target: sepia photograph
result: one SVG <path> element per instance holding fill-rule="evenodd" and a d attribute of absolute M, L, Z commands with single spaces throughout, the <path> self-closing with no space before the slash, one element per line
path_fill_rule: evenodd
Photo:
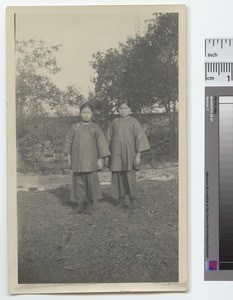
<path fill-rule="evenodd" d="M 181 291 L 187 291 L 186 149 L 186 30 L 184 5 L 111 5 L 105 6 L 43 7 L 10 7 L 7 11 L 7 86 L 8 128 L 8 236 L 9 292 L 13 294 L 40 293 L 79 293 Z"/>

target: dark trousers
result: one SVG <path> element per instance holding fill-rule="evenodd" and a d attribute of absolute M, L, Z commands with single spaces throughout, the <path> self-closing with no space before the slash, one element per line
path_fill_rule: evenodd
<path fill-rule="evenodd" d="M 132 198 L 136 196 L 137 189 L 136 172 L 135 170 L 132 170 L 128 171 L 120 171 L 118 172 L 112 171 L 112 182 L 111 180 L 112 193 L 114 197 L 125 197 L 123 196 L 128 195 Z"/>
<path fill-rule="evenodd" d="M 100 199 L 102 199 L 102 193 L 100 184 L 97 172 L 85 172 L 81 173 L 73 172 L 72 185 L 71 193 L 71 197 L 70 201 L 73 202 L 79 203 L 83 203 L 88 200 L 89 201 L 94 202 Z"/>

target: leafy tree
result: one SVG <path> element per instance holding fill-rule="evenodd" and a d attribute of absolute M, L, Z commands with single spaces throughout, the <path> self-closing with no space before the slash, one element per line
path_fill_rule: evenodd
<path fill-rule="evenodd" d="M 28 41 L 20 41 L 16 42 L 16 101 L 17 123 L 17 134 L 19 154 L 24 165 L 34 168 L 43 157 L 47 141 L 53 142 L 57 138 L 61 138 L 62 131 L 61 130 L 62 124 L 59 123 L 59 128 L 55 128 L 48 118 L 51 114 L 61 116 L 70 115 L 72 107 L 79 104 L 84 99 L 80 91 L 74 86 L 68 86 L 63 92 L 54 84 L 49 75 L 56 74 L 61 71 L 57 64 L 56 55 L 61 48 L 61 45 L 47 46 L 44 41 L 37 41 L 32 39 Z"/>
<path fill-rule="evenodd" d="M 20 41 L 16 42 L 16 51 L 17 55 L 16 70 L 16 97 L 17 113 L 19 118 L 33 118 L 45 114 L 49 107 L 54 110 L 60 115 L 68 114 L 70 108 L 80 104 L 79 103 L 84 100 L 84 98 L 79 90 L 73 85 L 68 86 L 64 91 L 61 91 L 52 81 L 48 75 L 51 74 L 56 74 L 62 70 L 57 66 L 56 53 L 61 50 L 61 45 L 47 46 L 44 41 L 37 41 L 32 39 L 28 41 Z"/>
<path fill-rule="evenodd" d="M 57 108 L 57 114 L 61 116 L 66 116 L 70 115 L 72 111 L 76 108 L 77 109 L 80 105 L 82 103 L 85 101 L 85 97 L 84 97 L 79 89 L 74 85 L 68 85 L 64 91 L 62 91 L 61 102 L 59 106 Z"/>
<path fill-rule="evenodd" d="M 134 38 L 129 37 L 125 43 L 121 43 L 117 49 L 110 48 L 105 52 L 98 52 L 94 55 L 91 64 L 97 75 L 92 79 L 95 85 L 95 105 L 106 115 L 115 111 L 117 103 L 119 99 L 129 99 L 133 104 L 133 110 L 140 115 L 146 112 L 154 112 L 155 107 L 163 107 L 169 119 L 171 136 L 171 152 L 175 152 L 176 128 L 176 106 L 178 99 L 178 14 L 154 14 L 153 18 L 147 21 L 148 28 L 143 36 L 136 35 Z"/>
<path fill-rule="evenodd" d="M 177 127 L 177 108 L 176 110 L 178 99 L 178 13 L 169 13 L 167 14 L 155 14 L 155 18 L 149 21 L 148 30 L 146 36 L 147 39 L 151 41 L 151 47 L 156 49 L 160 48 L 160 52 L 157 58 L 156 66 L 159 71 L 160 76 L 156 86 L 156 95 L 160 106 L 164 107 L 170 123 L 170 153 L 173 155 L 177 155 L 178 148 Z"/>
<path fill-rule="evenodd" d="M 59 51 L 62 45 L 50 46 L 46 46 L 44 41 L 37 41 L 32 39 L 28 41 L 16 41 L 16 52 L 17 56 L 16 63 L 16 99 L 17 113 L 19 118 L 33 117 L 44 113 L 43 105 L 43 101 L 47 100 L 52 107 L 60 101 L 60 91 L 48 76 L 46 76 L 46 73 L 54 74 L 58 73 L 61 69 L 57 66 L 57 62 L 54 54 Z"/>

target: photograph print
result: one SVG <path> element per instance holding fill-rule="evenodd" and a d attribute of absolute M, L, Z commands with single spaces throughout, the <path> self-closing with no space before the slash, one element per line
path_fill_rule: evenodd
<path fill-rule="evenodd" d="M 186 99 L 185 60 L 185 6 L 133 5 L 129 6 L 30 7 L 10 7 L 7 12 L 7 57 L 8 147 L 8 192 L 9 286 L 10 293 L 79 293 L 102 292 L 183 291 L 187 290 L 186 203 Z"/>

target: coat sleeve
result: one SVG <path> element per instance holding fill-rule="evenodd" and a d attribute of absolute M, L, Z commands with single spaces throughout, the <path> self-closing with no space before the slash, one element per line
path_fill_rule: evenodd
<path fill-rule="evenodd" d="M 143 152 L 150 149 L 150 146 L 147 138 L 144 132 L 142 127 L 138 121 L 136 119 L 134 126 L 134 134 L 135 144 L 136 152 L 139 153 Z"/>
<path fill-rule="evenodd" d="M 96 131 L 95 129 L 96 135 L 96 141 L 98 153 L 98 157 L 101 158 L 103 158 L 109 156 L 110 154 L 109 148 L 106 140 L 102 130 L 97 124 L 96 127 Z"/>
<path fill-rule="evenodd" d="M 63 148 L 63 152 L 66 154 L 70 154 L 73 141 L 74 135 L 74 126 L 72 126 L 69 130 L 65 138 L 64 146 Z"/>

